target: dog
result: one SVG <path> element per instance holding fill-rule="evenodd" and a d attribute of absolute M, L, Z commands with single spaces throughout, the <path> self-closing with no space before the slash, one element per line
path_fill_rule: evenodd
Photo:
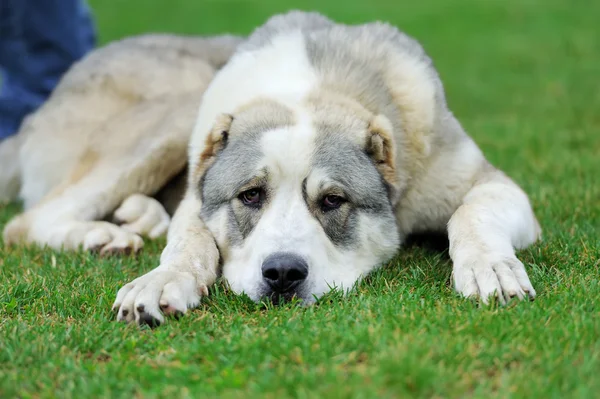
<path fill-rule="evenodd" d="M 119 289 L 114 304 L 118 320 L 158 325 L 170 314 L 182 314 L 198 305 L 220 274 L 236 293 L 244 293 L 254 301 L 299 299 L 307 305 L 334 287 L 346 292 L 372 270 L 392 258 L 410 233 L 447 232 L 455 289 L 465 297 L 479 297 L 485 304 L 493 297 L 503 304 L 514 298 L 533 298 L 536 294 L 524 266 L 514 252 L 535 242 L 541 231 L 526 194 L 511 179 L 490 164 L 447 107 L 442 84 L 432 62 L 418 42 L 390 25 L 378 22 L 355 26 L 340 25 L 319 14 L 295 11 L 272 17 L 245 40 L 230 36 L 210 38 L 146 37 L 126 40 L 95 52 L 68 73 L 46 105 L 27 120 L 20 136 L 20 194 L 27 210 L 8 224 L 4 232 L 5 243 L 36 243 L 56 248 L 97 250 L 103 253 L 136 251 L 144 244 L 140 236 L 156 237 L 169 230 L 159 266 Z M 155 193 L 179 203 L 172 219 Z M 178 175 L 185 182 L 181 195 L 171 185 Z M 102 220 L 112 215 L 119 223 Z"/>

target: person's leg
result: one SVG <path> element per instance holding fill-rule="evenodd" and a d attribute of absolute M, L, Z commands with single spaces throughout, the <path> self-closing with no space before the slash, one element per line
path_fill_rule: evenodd
<path fill-rule="evenodd" d="M 13 72 L 18 71 L 26 59 L 26 50 L 23 36 L 23 25 L 22 23 L 26 2 L 22 0 L 5 0 L 0 3 L 0 140 L 14 133 L 18 127 L 18 115 L 23 114 L 24 102 L 20 94 L 18 89 L 19 85 L 16 80 L 18 75 Z"/>
<path fill-rule="evenodd" d="M 0 89 L 0 139 L 16 133 L 24 117 L 42 104 L 50 94 L 62 76 L 71 65 L 93 48 L 95 41 L 95 29 L 89 10 L 82 0 L 3 0 L 0 6 L 0 72 L 2 81 Z"/>

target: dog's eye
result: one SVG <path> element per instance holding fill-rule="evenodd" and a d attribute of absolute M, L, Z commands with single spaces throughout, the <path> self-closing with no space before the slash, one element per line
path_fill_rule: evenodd
<path fill-rule="evenodd" d="M 238 198 L 241 200 L 244 205 L 255 207 L 260 206 L 261 202 L 261 196 L 262 198 L 261 192 L 262 190 L 257 188 L 253 188 L 253 189 L 248 190 L 241 193 Z"/>
<path fill-rule="evenodd" d="M 327 211 L 334 210 L 338 208 L 346 201 L 343 197 L 336 195 L 331 194 L 324 197 L 323 198 L 321 204 L 322 210 Z"/>

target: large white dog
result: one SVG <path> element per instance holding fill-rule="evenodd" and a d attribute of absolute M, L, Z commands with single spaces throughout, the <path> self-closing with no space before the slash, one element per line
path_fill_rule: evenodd
<path fill-rule="evenodd" d="M 139 250 L 143 234 L 154 238 L 168 230 L 168 241 L 157 268 L 119 289 L 114 306 L 120 320 L 157 324 L 167 315 L 195 307 L 221 272 L 233 289 L 255 300 L 299 298 L 308 303 L 334 286 L 345 290 L 382 263 L 392 258 L 408 234 L 427 231 L 448 231 L 455 287 L 463 296 L 478 296 L 485 302 L 494 295 L 502 302 L 536 296 L 523 265 L 515 256 L 515 249 L 532 244 L 541 232 L 525 193 L 505 175 L 490 165 L 447 107 L 440 79 L 420 44 L 388 24 L 374 23 L 358 26 L 339 25 L 316 13 L 293 12 L 273 17 L 244 41 L 234 37 L 199 38 L 147 37 L 128 39 L 95 52 L 69 72 L 46 105 L 28 119 L 16 138 L 3 144 L 1 151 L 19 148 L 20 168 L 13 171 L 3 155 L 0 187 L 8 200 L 18 185 L 27 210 L 8 224 L 4 232 L 5 244 L 36 243 L 57 248 L 98 250 L 102 253 Z M 180 201 L 173 180 L 186 166 L 186 149 L 188 145 L 186 190 L 172 220 L 161 202 Z"/>

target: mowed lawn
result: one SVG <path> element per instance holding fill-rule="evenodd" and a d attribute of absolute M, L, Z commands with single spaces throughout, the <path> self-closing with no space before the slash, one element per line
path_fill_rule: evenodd
<path fill-rule="evenodd" d="M 107 259 L 85 253 L 64 253 L 41 249 L 0 248 L 0 397 L 301 397 L 485 397 L 598 397 L 600 393 L 600 58 L 599 1 L 585 0 L 342 1 L 142 0 L 113 1 L 93 0 L 102 43 L 128 35 L 155 31 L 201 34 L 228 32 L 247 34 L 271 14 L 292 8 L 317 9 L 340 21 L 350 23 L 386 19 L 420 40 L 433 58 L 445 84 L 449 105 L 492 162 L 513 177 L 529 194 L 544 231 L 543 241 L 519 253 L 539 294 L 535 301 L 485 307 L 456 296 L 450 284 L 451 264 L 446 253 L 422 244 L 407 246 L 394 260 L 368 278 L 346 298 L 333 293 L 311 308 L 289 305 L 279 308 L 258 306 L 229 292 L 221 285 L 211 290 L 211 295 L 198 309 L 155 330 L 116 323 L 110 308 L 118 287 L 156 266 L 164 241 L 147 243 L 140 256 Z M 18 204 L 0 208 L 0 227 L 20 210 Z"/>

